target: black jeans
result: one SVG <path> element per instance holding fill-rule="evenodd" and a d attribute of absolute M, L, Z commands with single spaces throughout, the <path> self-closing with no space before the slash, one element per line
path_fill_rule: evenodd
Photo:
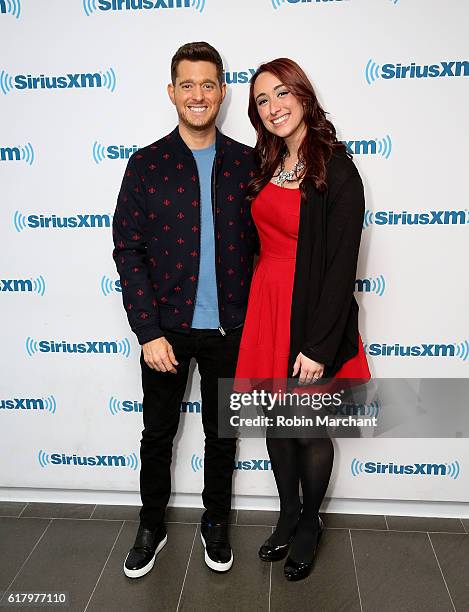
<path fill-rule="evenodd" d="M 227 522 L 231 506 L 232 477 L 236 448 L 236 439 L 218 438 L 218 378 L 234 378 L 242 330 L 241 326 L 222 336 L 218 330 L 191 330 L 189 334 L 167 331 L 165 337 L 172 346 L 178 363 L 176 374 L 156 371 L 147 366 L 141 354 L 143 397 L 143 427 L 140 454 L 141 459 L 140 488 L 142 503 L 140 518 L 142 525 L 153 530 L 162 522 L 171 491 L 171 478 L 170 471 L 173 441 L 177 431 L 180 417 L 180 408 L 187 382 L 191 358 L 195 358 L 199 369 L 201 384 L 202 420 L 205 438 L 203 503 L 211 520 L 215 522 Z"/>

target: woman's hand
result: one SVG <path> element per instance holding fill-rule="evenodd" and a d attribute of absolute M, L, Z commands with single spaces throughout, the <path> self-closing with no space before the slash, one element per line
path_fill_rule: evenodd
<path fill-rule="evenodd" d="M 297 357 L 293 367 L 293 378 L 300 371 L 299 382 L 302 385 L 306 385 L 310 384 L 323 376 L 324 369 L 324 365 L 308 358 L 300 352 Z"/>

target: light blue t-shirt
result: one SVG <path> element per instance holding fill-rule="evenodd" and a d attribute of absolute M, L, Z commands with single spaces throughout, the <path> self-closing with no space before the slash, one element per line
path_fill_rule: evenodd
<path fill-rule="evenodd" d="M 203 149 L 191 150 L 197 165 L 199 177 L 201 201 L 200 206 L 201 223 L 200 234 L 200 264 L 198 285 L 192 327 L 199 329 L 212 329 L 220 327 L 216 281 L 214 223 L 212 211 L 211 177 L 215 154 L 215 143 L 209 147 Z"/>

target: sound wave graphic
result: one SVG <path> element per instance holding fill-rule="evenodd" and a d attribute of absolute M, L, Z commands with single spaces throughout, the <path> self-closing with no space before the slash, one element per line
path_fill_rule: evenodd
<path fill-rule="evenodd" d="M 125 456 L 126 464 L 126 466 L 135 471 L 138 469 L 139 462 L 138 461 L 137 455 L 135 453 L 131 453 L 130 455 Z"/>
<path fill-rule="evenodd" d="M 460 465 L 458 460 L 454 460 L 453 462 L 445 464 L 447 467 L 447 476 L 448 476 L 453 479 L 457 479 L 459 477 L 460 473 Z"/>
<path fill-rule="evenodd" d="M 357 416 L 377 417 L 379 413 L 379 403 L 377 401 L 366 404 L 358 404 L 353 406 L 353 414 Z"/>
<path fill-rule="evenodd" d="M 364 463 L 354 458 L 351 463 L 351 471 L 353 476 L 357 476 L 364 471 Z"/>
<path fill-rule="evenodd" d="M 28 336 L 26 339 L 25 343 L 27 354 L 31 357 L 39 351 L 38 346 L 38 342 L 32 338 Z"/>
<path fill-rule="evenodd" d="M 106 157 L 105 153 L 106 149 L 104 146 L 95 141 L 93 144 L 92 151 L 92 155 L 94 160 L 96 164 L 101 164 L 99 163 L 103 162 Z"/>
<path fill-rule="evenodd" d="M 35 279 L 31 279 L 33 283 L 33 291 L 37 293 L 42 297 L 45 293 L 45 281 L 41 274 L 40 276 L 39 276 Z"/>
<path fill-rule="evenodd" d="M 391 0 L 389 1 L 395 5 L 397 5 L 399 1 L 400 0 Z"/>
<path fill-rule="evenodd" d="M 83 0 L 83 9 L 86 15 L 86 16 L 90 16 L 93 12 L 97 11 L 97 7 L 96 4 L 97 0 Z"/>
<path fill-rule="evenodd" d="M 204 11 L 205 5 L 205 0 L 192 0 L 192 8 L 201 13 Z"/>
<path fill-rule="evenodd" d="M 374 213 L 368 209 L 365 209 L 363 224 L 363 228 L 365 229 L 366 228 L 374 222 Z"/>
<path fill-rule="evenodd" d="M 286 1 L 284 0 L 271 0 L 271 3 L 274 9 L 276 10 Z"/>
<path fill-rule="evenodd" d="M 47 410 L 53 414 L 55 414 L 57 405 L 56 402 L 54 395 L 50 395 L 50 396 L 43 398 L 44 405 L 46 410 Z"/>
<path fill-rule="evenodd" d="M 13 88 L 14 90 L 13 81 L 13 77 L 10 75 L 4 70 L 3 69 L 0 73 L 0 89 L 4 95 L 7 95 Z"/>
<path fill-rule="evenodd" d="M 50 461 L 49 454 L 42 450 L 39 450 L 38 455 L 38 461 L 41 467 L 47 467 L 48 464 L 49 466 Z"/>
<path fill-rule="evenodd" d="M 456 352 L 455 350 L 455 355 L 464 361 L 467 361 L 469 358 L 469 340 L 465 340 L 457 344 L 455 344 Z"/>
<path fill-rule="evenodd" d="M 191 465 L 193 472 L 196 472 L 202 469 L 203 469 L 203 459 L 201 459 L 198 455 L 194 454 L 193 453 L 191 460 Z"/>
<path fill-rule="evenodd" d="M 392 141 L 390 135 L 386 135 L 386 136 L 380 139 L 377 139 L 378 149 L 378 153 L 387 159 L 389 159 L 390 156 L 392 151 Z"/>
<path fill-rule="evenodd" d="M 101 279 L 100 285 L 101 291 L 104 296 L 107 296 L 113 293 L 115 293 L 115 282 L 109 277 L 105 275 L 103 275 Z"/>
<path fill-rule="evenodd" d="M 21 5 L 20 0 L 4 0 L 0 4 L 0 13 L 4 13 L 9 14 L 19 19 L 21 12 Z"/>
<path fill-rule="evenodd" d="M 117 415 L 118 413 L 122 411 L 121 402 L 117 399 L 112 396 L 111 397 L 108 406 L 110 411 L 113 416 Z"/>
<path fill-rule="evenodd" d="M 13 219 L 13 223 L 15 228 L 17 232 L 20 232 L 27 228 L 27 217 L 23 214 L 18 211 L 17 210 L 14 214 Z"/>
<path fill-rule="evenodd" d="M 118 344 L 118 353 L 123 355 L 124 357 L 128 358 L 130 355 L 131 346 L 129 340 L 126 338 L 122 339 L 124 340 L 118 341 L 117 346 Z"/>
<path fill-rule="evenodd" d="M 103 84 L 104 87 L 108 89 L 112 92 L 114 92 L 116 87 L 116 76 L 114 71 L 112 67 L 105 72 L 100 71 L 100 74 L 102 74 Z"/>
<path fill-rule="evenodd" d="M 365 77 L 368 84 L 370 85 L 379 78 L 379 74 L 380 66 L 370 59 L 366 65 L 365 70 Z"/>

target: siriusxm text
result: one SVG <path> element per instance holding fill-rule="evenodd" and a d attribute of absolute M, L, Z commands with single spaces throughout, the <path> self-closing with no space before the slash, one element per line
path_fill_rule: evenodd
<path fill-rule="evenodd" d="M 105 86 L 105 81 L 100 73 L 97 72 L 93 73 L 68 73 L 64 75 L 53 76 L 42 74 L 38 75 L 26 74 L 17 74 L 13 80 L 14 87 L 19 90 L 34 89 L 48 89 L 91 88 L 100 88 Z"/>
<path fill-rule="evenodd" d="M 432 210 L 427 212 L 410 212 L 404 211 L 400 212 L 388 211 L 378 211 L 374 213 L 373 221 L 375 225 L 459 225 L 467 224 L 469 220 L 468 210 Z"/>
<path fill-rule="evenodd" d="M 48 216 L 41 214 L 31 214 L 26 217 L 26 223 L 28 227 L 32 229 L 41 228 L 95 228 L 110 227 L 111 221 L 109 214 L 81 214 L 70 216 L 58 216 L 54 214 Z"/>
<path fill-rule="evenodd" d="M 385 79 L 425 78 L 469 76 L 469 61 L 443 61 L 437 64 L 425 65 L 419 65 L 413 62 L 408 65 L 403 65 L 399 63 L 395 64 L 389 63 L 383 65 L 381 69 L 381 77 Z"/>
<path fill-rule="evenodd" d="M 402 345 L 398 343 L 394 344 L 380 343 L 370 343 L 367 348 L 368 354 L 372 356 L 389 356 L 404 357 L 408 356 L 417 357 L 454 357 L 457 353 L 457 347 L 453 344 L 428 344 L 424 343 L 416 345 Z"/>
<path fill-rule="evenodd" d="M 88 341 L 80 343 L 68 343 L 65 341 L 58 342 L 53 340 L 42 340 L 38 342 L 39 352 L 46 353 L 67 353 L 94 354 L 111 353 L 116 354 L 120 352 L 117 342 L 113 341 Z"/>
<path fill-rule="evenodd" d="M 444 464 L 417 463 L 402 465 L 394 464 L 393 462 L 385 463 L 368 461 L 364 465 L 364 472 L 371 474 L 396 474 L 429 475 L 440 475 L 445 476 L 447 473 L 447 466 Z"/>
<path fill-rule="evenodd" d="M 0 399 L 0 409 L 19 410 L 45 410 L 45 405 L 44 400 L 40 398 L 13 398 L 9 399 Z"/>

